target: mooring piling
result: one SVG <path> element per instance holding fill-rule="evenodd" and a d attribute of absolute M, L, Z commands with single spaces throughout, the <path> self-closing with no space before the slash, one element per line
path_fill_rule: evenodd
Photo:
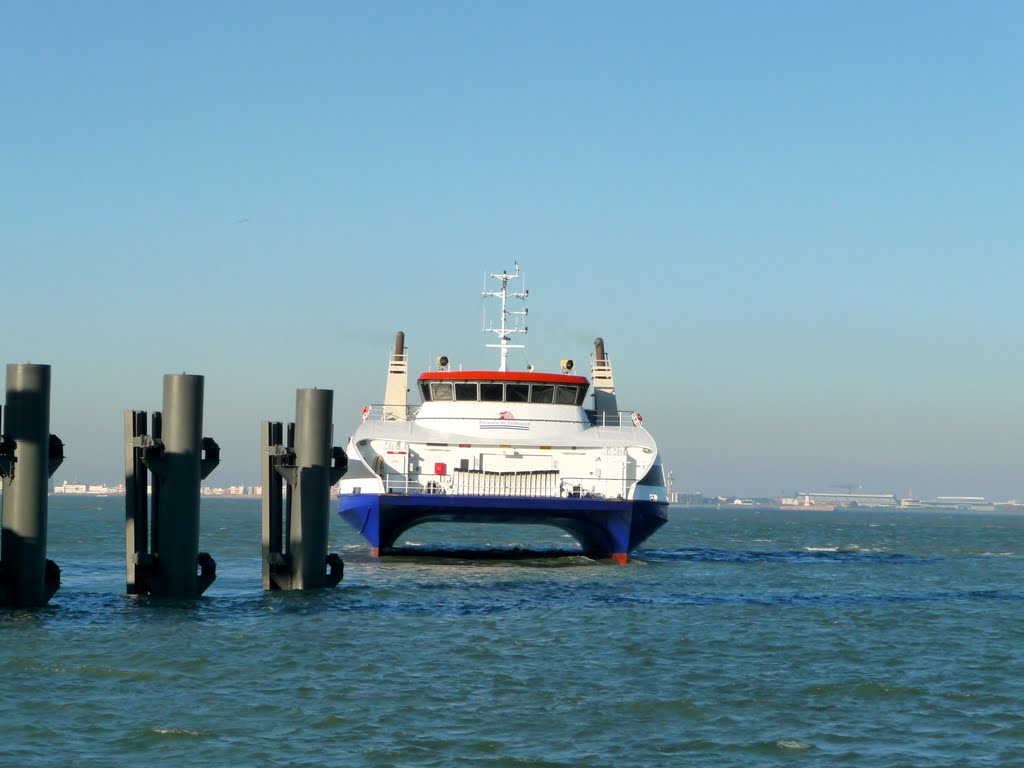
<path fill-rule="evenodd" d="M 219 465 L 220 449 L 213 439 L 202 435 L 204 377 L 198 375 L 166 374 L 163 383 L 163 411 L 152 414 L 152 434 L 146 434 L 146 411 L 125 411 L 126 458 L 125 471 L 127 592 L 165 597 L 189 597 L 202 595 L 216 577 L 216 564 L 209 553 L 199 553 L 200 483 Z M 146 494 L 151 474 L 151 494 Z"/>
<path fill-rule="evenodd" d="M 48 480 L 63 461 L 63 443 L 50 431 L 50 365 L 8 364 L 6 371 L 6 407 L 3 411 L 3 427 L 0 442 L 0 476 L 3 480 L 2 529 L 0 538 L 0 604 L 19 606 L 44 606 L 60 586 L 60 569 L 53 561 L 46 559 L 48 503 L 47 488 Z"/>
<path fill-rule="evenodd" d="M 296 395 L 296 422 L 288 425 L 287 441 L 282 443 L 283 425 L 279 422 L 263 422 L 261 432 L 263 451 L 262 482 L 263 588 L 269 590 L 312 589 L 337 586 L 343 576 L 343 563 L 339 555 L 327 553 L 330 513 L 330 487 L 340 479 L 347 467 L 347 458 L 341 448 L 331 446 L 333 390 L 299 389 Z"/>

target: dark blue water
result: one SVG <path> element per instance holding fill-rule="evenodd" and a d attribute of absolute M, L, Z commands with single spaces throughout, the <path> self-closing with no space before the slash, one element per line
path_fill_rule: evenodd
<path fill-rule="evenodd" d="M 124 596 L 124 538 L 121 499 L 52 499 L 49 556 L 63 568 L 63 586 L 46 609 L 0 612 L 0 765 L 521 766 L 774 766 L 778 765 L 1021 766 L 1024 758 L 1024 517 L 930 514 L 720 511 L 673 508 L 670 521 L 626 567 L 598 564 L 579 556 L 495 560 L 407 557 L 375 561 L 340 522 L 332 523 L 332 549 L 343 553 L 347 573 L 341 587 L 316 594 L 261 592 L 259 502 L 231 500 L 204 502 L 202 547 L 218 561 L 218 580 L 200 600 L 170 602 Z M 434 527 L 410 531 L 412 546 L 499 544 L 571 551 L 572 542 L 547 529 Z"/>

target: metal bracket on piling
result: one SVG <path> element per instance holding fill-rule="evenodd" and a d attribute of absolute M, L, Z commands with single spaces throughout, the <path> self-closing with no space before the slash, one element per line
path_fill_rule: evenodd
<path fill-rule="evenodd" d="M 197 554 L 197 567 L 199 571 L 197 578 L 197 594 L 202 595 L 206 590 L 216 579 L 216 562 L 209 553 L 201 552 Z"/>
<path fill-rule="evenodd" d="M 146 433 L 146 411 L 127 411 L 125 415 L 126 461 L 126 561 L 128 594 L 151 594 L 159 596 L 188 597 L 202 595 L 216 578 L 216 563 L 208 553 L 198 552 L 200 482 L 220 464 L 220 447 L 212 438 L 202 436 L 203 376 L 170 375 L 164 376 L 164 410 L 152 414 L 152 435 Z M 152 475 L 152 492 L 147 497 L 148 477 Z"/>
<path fill-rule="evenodd" d="M 64 443 L 60 438 L 53 434 L 49 435 L 48 454 L 48 477 L 52 477 L 56 470 L 60 467 L 64 460 Z"/>
<path fill-rule="evenodd" d="M 338 446 L 333 446 L 331 452 L 331 464 L 329 485 L 333 486 L 344 476 L 348 468 L 348 459 L 344 449 Z"/>
<path fill-rule="evenodd" d="M 203 437 L 201 442 L 202 456 L 200 464 L 200 479 L 206 479 L 220 463 L 220 446 L 213 438 L 207 437 Z"/>
<path fill-rule="evenodd" d="M 291 488 L 297 480 L 294 451 L 282 444 L 283 426 L 281 422 L 262 422 L 263 455 L 262 492 L 263 569 L 262 585 L 265 590 L 293 590 L 293 576 L 292 561 L 286 545 L 291 516 Z M 286 505 L 288 511 L 287 518 L 284 511 Z"/>
<path fill-rule="evenodd" d="M 330 447 L 332 390 L 298 390 L 296 400 L 297 423 L 289 424 L 286 434 L 282 422 L 262 422 L 263 465 L 262 469 L 263 489 L 263 588 L 269 590 L 309 589 L 336 586 L 343 578 L 343 562 L 338 554 L 326 554 L 330 514 L 330 488 L 347 470 L 347 458 L 341 447 Z"/>
<path fill-rule="evenodd" d="M 286 450 L 282 443 L 282 422 L 265 422 L 261 426 L 262 458 L 262 585 L 265 590 L 291 589 L 291 563 L 284 553 L 283 534 L 283 512 L 282 479 L 277 467 L 285 460 Z"/>
<path fill-rule="evenodd" d="M 9 479 L 13 479 L 15 470 L 16 459 L 15 452 L 15 445 L 13 441 L 0 437 L 0 477 Z"/>
<path fill-rule="evenodd" d="M 332 587 L 336 586 L 343 578 L 344 564 L 340 556 L 336 553 L 329 553 L 326 558 L 326 564 L 328 569 L 327 582 L 325 586 Z"/>

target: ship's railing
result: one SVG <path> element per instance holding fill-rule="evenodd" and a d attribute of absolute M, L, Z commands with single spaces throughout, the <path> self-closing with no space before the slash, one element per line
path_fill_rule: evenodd
<path fill-rule="evenodd" d="M 364 406 L 361 413 L 362 421 L 410 421 L 414 419 L 418 411 L 420 406 L 379 404 Z"/>
<path fill-rule="evenodd" d="M 598 427 L 638 427 L 642 426 L 643 418 L 637 411 L 597 411 L 587 410 L 586 413 L 591 425 Z"/>
<path fill-rule="evenodd" d="M 637 411 L 600 411 L 584 410 L 589 425 L 597 427 L 617 427 L 636 428 L 643 426 L 643 418 Z M 362 421 L 411 421 L 417 418 L 421 406 L 404 406 L 379 404 L 365 406 L 362 411 Z M 418 420 L 424 423 L 431 421 L 458 422 L 478 422 L 488 420 L 478 416 L 469 417 L 448 415 L 439 415 L 426 418 L 420 417 Z M 560 418 L 543 419 L 539 418 L 516 418 L 515 422 L 530 423 L 580 423 L 578 419 Z"/>
<path fill-rule="evenodd" d="M 465 470 L 457 469 L 452 473 L 451 494 L 459 495 L 512 496 L 519 497 L 559 497 L 559 472 L 555 470 L 516 471 L 500 472 L 481 470 Z"/>
<path fill-rule="evenodd" d="M 396 475 L 385 473 L 382 478 L 385 493 L 405 495 L 416 493 L 422 493 L 426 490 L 423 483 L 412 478 L 401 475 Z"/>
<path fill-rule="evenodd" d="M 448 475 L 426 475 L 408 476 L 386 473 L 382 477 L 385 493 L 404 495 L 417 494 L 503 496 L 518 498 L 580 498 L 619 499 L 626 498 L 629 488 L 636 482 L 619 477 L 615 478 L 575 477 L 563 476 L 556 470 L 494 472 L 477 470 L 463 470 L 457 469 Z"/>
<path fill-rule="evenodd" d="M 558 496 L 566 497 L 617 499 L 626 498 L 629 488 L 634 485 L 636 481 L 622 477 L 596 477 L 590 476 L 580 477 L 562 476 Z"/>

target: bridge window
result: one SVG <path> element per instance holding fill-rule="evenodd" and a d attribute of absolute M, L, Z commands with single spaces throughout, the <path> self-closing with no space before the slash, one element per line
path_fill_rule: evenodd
<path fill-rule="evenodd" d="M 504 398 L 504 385 L 501 383 L 480 383 L 480 400 L 490 402 L 501 402 Z"/>
<path fill-rule="evenodd" d="M 528 402 L 529 389 L 529 385 L 524 383 L 508 383 L 506 386 L 506 402 Z"/>
<path fill-rule="evenodd" d="M 576 405 L 580 388 L 576 386 L 557 385 L 555 392 L 555 398 L 554 402 L 557 404 L 572 405 Z"/>
<path fill-rule="evenodd" d="M 457 382 L 454 384 L 455 392 L 455 399 L 458 401 L 478 401 L 477 382 Z"/>
<path fill-rule="evenodd" d="M 534 403 L 553 403 L 555 386 L 547 384 L 532 384 L 531 391 L 530 401 Z"/>
<path fill-rule="evenodd" d="M 453 394 L 453 386 L 451 382 L 432 381 L 430 384 L 430 399 L 433 401 L 450 401 L 454 399 Z"/>

